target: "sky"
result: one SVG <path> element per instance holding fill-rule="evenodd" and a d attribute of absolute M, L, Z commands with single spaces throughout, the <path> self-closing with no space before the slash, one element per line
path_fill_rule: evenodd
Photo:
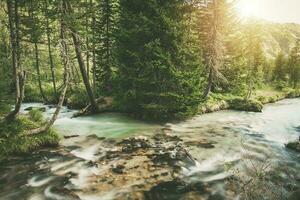
<path fill-rule="evenodd" d="M 296 23 L 300 24 L 300 0 L 238 0 L 238 5 L 237 7 L 238 11 L 242 17 L 255 17 L 264 19 L 275 22 L 286 23 Z"/>

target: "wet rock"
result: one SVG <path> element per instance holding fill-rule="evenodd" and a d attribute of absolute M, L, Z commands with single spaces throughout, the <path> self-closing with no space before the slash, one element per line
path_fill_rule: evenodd
<path fill-rule="evenodd" d="M 163 149 L 158 149 L 160 150 L 156 153 L 149 156 L 155 164 L 163 165 L 166 164 L 170 166 L 176 167 L 181 166 L 188 167 L 194 165 L 195 165 L 195 161 L 191 155 L 180 145 L 176 145 Z"/>
<path fill-rule="evenodd" d="M 224 200 L 225 199 L 224 196 L 220 195 L 222 194 L 217 193 L 215 194 L 213 194 L 209 196 L 208 200 Z"/>
<path fill-rule="evenodd" d="M 68 135 L 64 136 L 65 139 L 76 138 L 74 137 L 79 137 L 79 135 Z"/>
<path fill-rule="evenodd" d="M 64 199 L 69 200 L 80 200 L 80 197 L 72 191 L 68 189 L 64 188 L 60 188 L 54 187 L 51 189 L 52 192 L 60 195 L 64 197 Z"/>
<path fill-rule="evenodd" d="M 200 141 L 188 141 L 184 143 L 188 146 L 194 146 L 202 148 L 209 149 L 215 148 L 215 145 L 213 143 L 215 142 Z"/>
<path fill-rule="evenodd" d="M 120 195 L 115 199 L 144 199 L 144 192 L 149 190 L 153 187 L 160 183 L 171 181 L 180 176 L 182 168 L 188 168 L 195 165 L 195 160 L 185 148 L 178 136 L 159 133 L 151 137 L 135 137 L 124 139 L 113 144 L 107 144 L 106 140 L 103 142 L 113 148 L 103 149 L 102 155 L 97 162 L 99 169 L 103 169 L 100 175 L 95 175 L 91 177 L 93 184 L 91 185 L 86 185 L 85 192 L 93 192 L 90 188 L 95 187 L 104 193 L 113 190 L 118 190 L 122 191 L 123 186 L 130 186 L 134 187 L 134 191 L 129 193 L 126 192 Z"/>
<path fill-rule="evenodd" d="M 123 165 L 119 165 L 121 164 L 117 165 L 117 166 L 112 168 L 112 172 L 119 174 L 123 174 L 125 169 L 125 166 Z"/>
<path fill-rule="evenodd" d="M 300 141 L 295 141 L 297 142 L 291 142 L 287 144 L 286 143 L 286 148 L 296 151 L 299 153 L 300 153 Z"/>
<path fill-rule="evenodd" d="M 23 110 L 27 111 L 36 110 L 43 112 L 47 111 L 46 110 L 46 107 L 34 107 L 30 106 L 32 107 L 28 107 Z"/>
<path fill-rule="evenodd" d="M 138 150 L 139 149 L 146 149 L 152 146 L 149 141 L 146 137 L 137 137 L 133 138 L 129 138 L 125 139 L 117 144 L 122 146 L 122 152 L 129 153 L 131 153 Z"/>
<path fill-rule="evenodd" d="M 183 199 L 188 193 L 192 194 L 190 199 L 201 199 L 200 194 L 201 193 L 207 190 L 201 185 L 203 184 L 189 184 L 183 181 L 178 179 L 173 179 L 175 180 L 160 183 L 151 188 L 149 191 L 144 192 L 145 200 L 158 200 Z"/>
<path fill-rule="evenodd" d="M 175 135 L 166 134 L 164 133 L 159 133 L 161 134 L 157 134 L 152 138 L 156 141 L 163 142 L 177 142 L 182 141 L 182 139 Z"/>

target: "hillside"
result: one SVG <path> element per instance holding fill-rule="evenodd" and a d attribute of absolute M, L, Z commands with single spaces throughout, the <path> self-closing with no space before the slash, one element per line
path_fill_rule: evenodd
<path fill-rule="evenodd" d="M 280 51 L 283 51 L 284 53 L 288 53 L 291 47 L 294 45 L 297 38 L 300 38 L 300 26 L 299 24 L 291 23 L 284 24 L 267 22 L 263 21 L 265 22 L 261 22 L 262 38 L 266 55 L 268 57 L 274 58 Z"/>

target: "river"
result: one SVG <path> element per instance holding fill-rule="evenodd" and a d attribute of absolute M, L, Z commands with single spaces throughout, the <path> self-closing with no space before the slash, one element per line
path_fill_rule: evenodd
<path fill-rule="evenodd" d="M 269 184 L 274 188 L 267 188 L 269 192 L 273 190 L 284 198 L 294 189 L 299 189 L 300 177 L 300 157 L 296 152 L 286 149 L 284 145 L 289 141 L 298 140 L 300 132 L 300 99 L 287 99 L 276 103 L 265 106 L 262 113 L 257 113 L 233 111 L 222 111 L 203 115 L 178 123 L 169 123 L 165 125 L 151 124 L 132 119 L 120 114 L 101 114 L 87 117 L 71 118 L 75 111 L 64 107 L 54 127 L 62 136 L 79 135 L 79 137 L 68 139 L 62 139 L 60 147 L 56 149 L 46 149 L 35 152 L 31 156 L 21 157 L 12 157 L 0 165 L 0 199 L 14 200 L 19 199 L 42 200 L 47 199 L 76 199 L 75 195 L 83 200 L 127 199 L 122 194 L 133 192 L 134 188 L 130 184 L 119 188 L 115 188 L 108 192 L 95 191 L 87 192 L 83 189 L 92 176 L 99 175 L 103 169 L 91 164 L 98 161 L 100 152 L 108 151 L 107 146 L 103 145 L 102 140 L 111 141 L 111 145 L 123 138 L 141 135 L 149 137 L 166 126 L 168 132 L 181 138 L 186 145 L 187 149 L 197 162 L 192 166 L 181 169 L 182 179 L 187 184 L 195 184 L 200 183 L 206 185 L 208 190 L 202 191 L 203 195 L 198 195 L 197 199 L 236 199 L 240 196 L 232 194 L 237 187 L 234 183 L 230 183 L 230 177 L 238 177 L 240 184 L 254 176 L 263 176 L 259 173 L 274 174 L 267 180 L 263 179 L 263 184 Z M 163 185 L 159 185 L 151 190 L 157 194 L 146 198 L 159 200 L 166 199 L 196 199 L 190 196 L 185 190 L 180 190 L 175 184 L 170 188 Z M 73 193 L 75 197 L 61 195 L 65 190 L 55 191 L 53 188 L 65 188 Z M 27 103 L 22 106 L 22 110 L 31 106 L 45 106 L 37 103 Z M 47 107 L 44 117 L 49 117 L 55 108 Z"/>

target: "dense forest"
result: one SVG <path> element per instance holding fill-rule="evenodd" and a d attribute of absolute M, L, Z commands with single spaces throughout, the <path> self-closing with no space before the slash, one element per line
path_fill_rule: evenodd
<path fill-rule="evenodd" d="M 158 123 L 182 121 L 199 114 L 228 109 L 243 111 L 261 112 L 264 104 L 275 102 L 282 99 L 300 96 L 300 24 L 282 24 L 255 19 L 241 19 L 236 12 L 236 1 L 218 0 L 37 0 L 0 0 L 0 7 L 0 143 L 1 157 L 5 158 L 9 155 L 31 151 L 41 146 L 56 146 L 59 142 L 59 135 L 51 128 L 57 119 L 63 106 L 73 109 L 82 109 L 74 117 L 110 112 L 123 113 L 136 119 Z M 55 110 L 47 120 L 42 119 L 42 109 L 32 109 L 27 116 L 21 113 L 23 103 L 38 102 L 54 106 Z"/>
<path fill-rule="evenodd" d="M 32 0 L 1 3 L 1 96 L 14 94 L 17 86 L 21 91 L 24 86 L 24 95 L 19 101 L 39 101 L 49 103 L 57 103 L 65 85 L 69 86 L 65 98 L 65 105 L 76 108 L 82 108 L 90 104 L 93 112 L 97 112 L 97 100 L 101 97 L 112 97 L 114 110 L 130 113 L 142 118 L 156 120 L 180 119 L 196 114 L 200 105 L 213 95 L 230 95 L 239 96 L 247 100 L 251 99 L 257 89 L 271 86 L 277 89 L 297 88 L 300 70 L 299 63 L 299 25 L 293 24 L 283 25 L 252 20 L 242 21 L 235 14 L 234 4 L 226 1 L 209 2 L 195 1 L 165 2 L 155 1 L 148 2 L 130 1 L 36 1 Z M 285 32 L 281 32 L 282 26 L 286 26 Z M 14 70 L 19 74 L 15 79 Z M 69 79 L 67 83 L 66 73 Z"/>

